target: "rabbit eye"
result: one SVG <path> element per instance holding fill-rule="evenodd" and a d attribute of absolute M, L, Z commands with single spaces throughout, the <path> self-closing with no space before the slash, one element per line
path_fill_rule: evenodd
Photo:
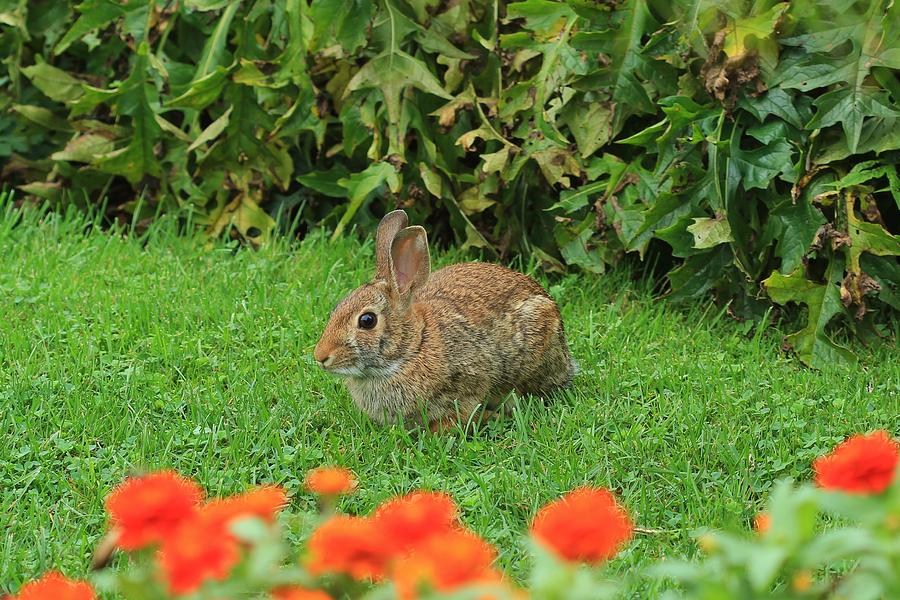
<path fill-rule="evenodd" d="M 377 318 L 375 314 L 370 312 L 366 312 L 359 316 L 358 323 L 359 327 L 363 329 L 370 329 L 374 328 L 377 322 Z"/>

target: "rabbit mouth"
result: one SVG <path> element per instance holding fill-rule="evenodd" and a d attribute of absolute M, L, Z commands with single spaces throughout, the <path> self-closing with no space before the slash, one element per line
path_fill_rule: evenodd
<path fill-rule="evenodd" d="M 346 377 L 360 377 L 364 376 L 364 371 L 356 366 L 345 365 L 343 366 L 332 366 L 325 369 L 331 374 Z"/>
<path fill-rule="evenodd" d="M 372 366 L 370 365 L 362 366 L 346 363 L 338 365 L 331 365 L 324 367 L 329 373 L 334 375 L 356 379 L 385 379 L 390 378 L 400 370 L 400 362 L 391 363 L 386 366 Z"/>

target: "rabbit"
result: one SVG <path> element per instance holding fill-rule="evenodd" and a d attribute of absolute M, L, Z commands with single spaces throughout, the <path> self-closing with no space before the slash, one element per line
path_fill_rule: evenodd
<path fill-rule="evenodd" d="M 314 350 L 314 359 L 325 371 L 343 378 L 356 405 L 378 423 L 409 422 L 438 431 L 470 418 L 481 406 L 490 415 L 513 390 L 521 395 L 543 396 L 570 385 L 577 369 L 568 347 L 559 308 L 543 287 L 528 276 L 495 264 L 474 262 L 451 265 L 431 273 L 427 232 L 420 226 L 409 226 L 406 212 L 396 209 L 382 218 L 376 233 L 376 270 L 374 279 L 353 291 L 335 307 Z"/>

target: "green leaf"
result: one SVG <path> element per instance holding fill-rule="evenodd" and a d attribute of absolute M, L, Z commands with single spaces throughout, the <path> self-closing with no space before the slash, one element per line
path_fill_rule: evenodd
<path fill-rule="evenodd" d="M 782 567 L 789 557 L 789 549 L 779 546 L 760 546 L 751 547 L 746 563 L 747 567 L 747 577 L 753 589 L 761 594 L 769 590 Z"/>
<path fill-rule="evenodd" d="M 626 120 L 633 115 L 654 112 L 655 106 L 637 76 L 638 69 L 642 67 L 647 60 L 642 51 L 642 44 L 644 36 L 655 28 L 656 24 L 649 11 L 645 0 L 626 0 L 619 4 L 619 27 L 600 32 L 595 38 L 594 42 L 599 44 L 599 49 L 611 58 L 612 64 L 604 72 L 604 78 L 600 83 L 610 89 L 614 106 L 614 117 L 612 123 L 612 137 L 617 136 L 623 128 Z M 574 47 L 579 48 L 576 38 L 573 42 Z"/>
<path fill-rule="evenodd" d="M 766 189 L 774 177 L 791 169 L 792 165 L 792 152 L 790 144 L 785 139 L 780 139 L 764 147 L 750 151 L 743 150 L 738 147 L 733 147 L 731 160 L 735 162 L 736 167 L 741 175 L 744 189 Z"/>
<path fill-rule="evenodd" d="M 558 2 L 550 0 L 527 0 L 523 2 L 510 3 L 506 7 L 507 17 L 510 19 L 521 18 L 525 19 L 525 26 L 528 30 L 545 32 L 551 29 L 562 19 L 568 20 L 576 16 L 573 10 L 564 2 Z"/>
<path fill-rule="evenodd" d="M 347 195 L 347 188 L 338 183 L 343 179 L 347 179 L 349 173 L 344 165 L 338 164 L 328 171 L 314 171 L 298 176 L 296 180 L 303 185 L 324 195 L 337 198 L 345 198 Z"/>
<path fill-rule="evenodd" d="M 231 0 L 221 15 L 217 19 L 216 26 L 211 36 L 207 38 L 193 78 L 195 83 L 215 72 L 225 58 L 227 37 L 233 20 L 241 3 L 241 0 Z"/>
<path fill-rule="evenodd" d="M 728 245 L 719 245 L 710 251 L 688 257 L 682 265 L 668 273 L 672 291 L 669 296 L 673 300 L 679 301 L 698 298 L 707 293 L 717 282 L 726 268 L 733 262 L 733 254 Z"/>
<path fill-rule="evenodd" d="M 859 87 L 838 89 L 819 96 L 814 103 L 818 110 L 806 127 L 808 129 L 819 129 L 840 123 L 843 128 L 850 152 L 855 154 L 858 150 L 864 121 L 866 117 L 898 117 L 900 113 L 895 110 L 886 93 L 876 88 L 857 86 Z"/>
<path fill-rule="evenodd" d="M 353 218 L 366 199 L 386 182 L 393 191 L 399 191 L 399 181 L 396 171 L 392 165 L 386 162 L 378 162 L 371 165 L 362 172 L 352 174 L 348 177 L 337 182 L 346 189 L 350 202 L 344 214 L 340 220 L 332 236 L 333 240 L 338 238 Z"/>
<path fill-rule="evenodd" d="M 807 306 L 807 325 L 802 329 L 787 336 L 786 340 L 804 363 L 813 368 L 819 369 L 831 364 L 846 364 L 855 360 L 853 353 L 829 339 L 825 332 L 826 327 L 833 317 L 843 311 L 840 296 L 839 284 L 843 270 L 841 262 L 834 257 L 829 263 L 826 284 L 821 284 L 807 280 L 800 269 L 786 276 L 774 271 L 763 283 L 772 300 L 783 305 L 789 302 L 803 303 Z"/>
<path fill-rule="evenodd" d="M 754 97 L 742 96 L 738 103 L 739 107 L 748 111 L 762 123 L 768 115 L 775 115 L 798 129 L 803 129 L 803 119 L 795 107 L 794 98 L 786 91 L 780 88 L 774 88 L 761 95 Z"/>
<path fill-rule="evenodd" d="M 52 131 L 72 131 L 73 129 L 67 120 L 58 116 L 50 110 L 46 108 L 30 105 L 14 104 L 10 107 L 13 111 L 21 115 L 30 121 Z"/>
<path fill-rule="evenodd" d="M 848 252 L 851 269 L 858 272 L 860 255 L 864 252 L 878 256 L 900 256 L 900 236 L 890 234 L 881 225 L 861 221 L 853 218 L 848 227 L 848 232 L 851 242 Z"/>
<path fill-rule="evenodd" d="M 88 0 L 77 6 L 80 16 L 54 48 L 53 52 L 57 55 L 62 54 L 73 43 L 89 33 L 105 26 L 120 17 L 126 14 L 126 10 L 121 3 L 110 0 Z"/>
<path fill-rule="evenodd" d="M 591 241 L 594 232 L 592 226 L 593 217 L 590 215 L 574 227 L 559 222 L 555 228 L 555 239 L 566 264 L 580 267 L 586 271 L 599 274 L 605 272 L 605 265 L 601 253 Z"/>
<path fill-rule="evenodd" d="M 802 259 L 814 241 L 818 228 L 826 222 L 824 215 L 806 199 L 802 197 L 796 203 L 786 202 L 771 212 L 766 227 L 766 234 L 768 238 L 777 240 L 775 252 L 781 259 L 780 272 L 784 274 L 792 273 L 801 265 Z"/>
<path fill-rule="evenodd" d="M 346 55 L 350 55 L 366 43 L 366 31 L 373 17 L 375 6 L 373 0 L 313 0 L 310 6 L 310 17 L 314 25 L 313 47 L 317 50 L 321 50 L 335 44 L 340 45 Z"/>
<path fill-rule="evenodd" d="M 443 181 L 440 175 L 434 170 L 429 167 L 424 163 L 419 163 L 419 168 L 421 177 L 426 188 L 431 194 L 437 198 L 443 198 Z"/>
<path fill-rule="evenodd" d="M 537 162 L 546 180 L 552 185 L 558 184 L 565 188 L 571 187 L 569 175 L 578 175 L 581 170 L 580 164 L 575 159 L 570 152 L 560 149 L 552 148 L 550 149 L 536 151 L 531 153 L 529 157 Z"/>
<path fill-rule="evenodd" d="M 189 87 L 180 95 L 166 103 L 166 108 L 189 108 L 197 110 L 201 110 L 220 98 L 227 79 L 227 69 L 219 67 L 212 72 L 190 83 Z"/>
<path fill-rule="evenodd" d="M 697 253 L 693 246 L 694 242 L 694 236 L 686 229 L 693 223 L 693 219 L 686 216 L 680 216 L 671 225 L 661 228 L 655 230 L 655 236 L 671 245 L 673 256 L 683 258 L 689 257 Z"/>
<path fill-rule="evenodd" d="M 212 141 L 222 134 L 230 122 L 230 116 L 234 107 L 230 107 L 218 118 L 209 125 L 188 147 L 188 151 L 193 151 Z"/>
<path fill-rule="evenodd" d="M 401 93 L 410 86 L 445 99 L 452 99 L 452 96 L 443 89 L 438 79 L 418 60 L 400 50 L 389 50 L 368 61 L 353 77 L 348 83 L 344 92 L 345 98 L 354 91 L 365 89 L 378 89 L 382 92 L 390 123 L 395 126 L 399 125 L 401 113 Z M 391 139 L 395 150 L 400 151 L 399 140 Z"/>
<path fill-rule="evenodd" d="M 31 80 L 34 85 L 49 98 L 56 101 L 66 103 L 73 102 L 83 95 L 82 82 L 64 71 L 52 66 L 45 62 L 39 62 L 33 66 L 22 68 L 22 73 Z"/>
<path fill-rule="evenodd" d="M 496 200 L 490 198 L 484 194 L 480 186 L 472 186 L 462 192 L 457 200 L 459 207 L 465 215 L 471 215 L 479 213 L 496 204 Z"/>
<path fill-rule="evenodd" d="M 900 68 L 900 44 L 893 21 L 894 9 L 885 10 L 881 0 L 869 2 L 866 17 L 843 27 L 832 27 L 784 40 L 785 44 L 802 46 L 807 50 L 798 60 L 784 63 L 779 69 L 776 80 L 780 87 L 807 91 L 837 84 L 841 86 L 817 98 L 818 112 L 807 127 L 821 127 L 841 123 L 846 136 L 849 151 L 856 154 L 865 118 L 873 116 L 887 116 L 895 113 L 882 94 L 865 83 L 873 67 L 882 66 L 892 68 Z M 852 49 L 846 53 L 835 53 L 835 48 L 849 41 Z"/>
<path fill-rule="evenodd" d="M 715 218 L 693 218 L 694 224 L 686 228 L 694 237 L 694 248 L 701 249 L 711 248 L 720 244 L 734 241 L 728 221 L 722 215 Z"/>
<path fill-rule="evenodd" d="M 614 112 L 606 104 L 597 102 L 589 104 L 580 102 L 572 102 L 564 109 L 561 115 L 561 121 L 566 124 L 575 140 L 582 158 L 587 158 L 608 142 L 612 135 L 611 126 Z"/>
<path fill-rule="evenodd" d="M 132 67 L 131 75 L 119 87 L 114 106 L 117 114 L 131 117 L 132 136 L 127 146 L 119 150 L 100 156 L 96 164 L 103 171 L 124 176 L 132 183 L 136 183 L 148 174 L 157 177 L 161 176 L 160 164 L 154 152 L 154 146 L 162 131 L 156 120 L 152 104 L 157 104 L 156 91 L 149 73 L 148 47 L 146 43 L 141 45 Z"/>

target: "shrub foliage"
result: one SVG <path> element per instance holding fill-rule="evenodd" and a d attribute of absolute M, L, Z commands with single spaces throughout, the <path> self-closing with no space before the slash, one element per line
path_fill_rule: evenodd
<path fill-rule="evenodd" d="M 895 164 L 900 141 L 900 9 L 889 0 L 607 0 L 523 0 L 116 0 L 0 0 L 0 157 L 4 158 L 3 181 L 58 205 L 104 203 L 109 215 L 140 224 L 163 212 L 175 212 L 213 236 L 228 232 L 254 244 L 264 243 L 280 223 L 327 225 L 338 235 L 354 224 L 370 227 L 380 212 L 399 205 L 429 224 L 432 236 L 489 252 L 534 255 L 550 270 L 573 266 L 596 274 L 632 255 L 666 270 L 670 296 L 686 300 L 713 293 L 738 316 L 759 318 L 773 303 L 806 305 L 807 323 L 787 340 L 803 361 L 814 366 L 853 358 L 829 336 L 839 318 L 860 331 L 875 331 L 876 313 L 899 309 L 900 181 Z"/>

